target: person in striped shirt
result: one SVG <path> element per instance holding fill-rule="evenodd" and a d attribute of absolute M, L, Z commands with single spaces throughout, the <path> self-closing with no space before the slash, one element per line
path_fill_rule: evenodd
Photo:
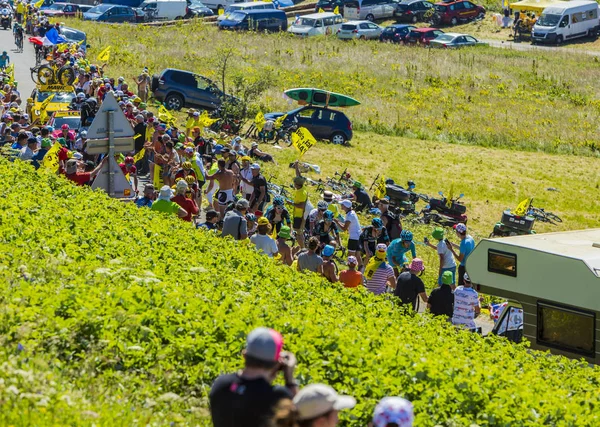
<path fill-rule="evenodd" d="M 480 306 L 478 294 L 472 287 L 472 284 L 467 273 L 464 273 L 464 285 L 457 287 L 454 292 L 454 307 L 452 319 L 452 323 L 473 331 L 477 328 L 474 320 L 480 313 Z"/>
<path fill-rule="evenodd" d="M 376 246 L 375 256 L 371 257 L 364 271 L 364 276 L 366 280 L 365 286 L 368 290 L 376 295 L 379 295 L 386 292 L 388 286 L 393 289 L 396 285 L 396 280 L 393 268 L 386 260 L 387 245 L 381 243 Z"/>

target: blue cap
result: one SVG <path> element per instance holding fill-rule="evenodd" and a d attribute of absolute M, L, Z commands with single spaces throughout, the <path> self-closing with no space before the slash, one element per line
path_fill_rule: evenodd
<path fill-rule="evenodd" d="M 326 245 L 323 249 L 322 251 L 322 255 L 328 257 L 332 256 L 333 255 L 335 251 L 334 247 L 330 245 Z"/>
<path fill-rule="evenodd" d="M 219 144 L 218 144 L 216 145 L 215 145 L 214 149 L 214 153 L 217 154 L 221 154 L 223 149 L 223 145 Z"/>

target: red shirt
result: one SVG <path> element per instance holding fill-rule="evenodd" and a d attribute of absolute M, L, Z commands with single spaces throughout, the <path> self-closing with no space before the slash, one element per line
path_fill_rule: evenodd
<path fill-rule="evenodd" d="M 191 222 L 192 216 L 198 214 L 199 209 L 195 201 L 186 197 L 183 195 L 177 195 L 170 200 L 176 203 L 188 213 L 185 217 L 181 218 L 186 221 Z"/>
<path fill-rule="evenodd" d="M 131 165 L 128 171 L 126 164 L 124 163 L 120 163 L 119 165 L 124 175 L 130 174 L 131 175 L 135 175 L 137 171 L 137 169 L 135 165 Z"/>
<path fill-rule="evenodd" d="M 89 183 L 91 179 L 91 173 L 87 172 L 76 172 L 78 173 L 70 174 L 66 174 L 67 179 L 68 179 L 76 183 L 77 185 L 82 186 L 85 184 Z"/>

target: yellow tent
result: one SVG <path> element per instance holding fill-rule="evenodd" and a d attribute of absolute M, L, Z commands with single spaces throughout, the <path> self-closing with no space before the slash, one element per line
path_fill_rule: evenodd
<path fill-rule="evenodd" d="M 525 0 L 517 2 L 510 4 L 510 8 L 516 11 L 529 12 L 527 11 L 535 12 L 538 16 L 546 8 L 557 4 L 561 4 L 568 3 L 563 1 L 557 0 Z"/>

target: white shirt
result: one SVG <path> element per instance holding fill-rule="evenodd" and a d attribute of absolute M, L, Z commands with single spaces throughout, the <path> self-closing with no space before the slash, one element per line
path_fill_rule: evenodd
<path fill-rule="evenodd" d="M 257 250 L 270 257 L 272 257 L 278 253 L 278 249 L 276 241 L 267 235 L 254 234 L 250 239 L 252 243 L 256 246 Z"/>
<path fill-rule="evenodd" d="M 21 153 L 20 151 L 19 158 L 22 160 L 31 160 L 34 154 L 32 150 L 28 147 L 30 146 L 26 146 L 22 148 L 21 149 Z"/>
<path fill-rule="evenodd" d="M 437 244 L 437 253 L 443 256 L 442 261 L 442 268 L 446 269 L 447 268 L 452 268 L 457 267 L 452 253 L 443 239 Z"/>
<path fill-rule="evenodd" d="M 355 211 L 353 210 L 346 214 L 345 221 L 346 222 L 350 221 L 350 225 L 348 231 L 350 240 L 359 240 L 361 232 L 361 228 L 358 217 Z"/>
<path fill-rule="evenodd" d="M 254 190 L 253 186 L 242 181 L 241 182 L 241 190 L 243 195 L 250 194 L 252 194 Z M 248 167 L 249 168 L 244 168 L 240 170 L 240 175 L 247 180 L 252 181 L 252 177 L 253 178 L 251 169 Z"/>
<path fill-rule="evenodd" d="M 474 320 L 475 314 L 475 307 L 479 307 L 479 300 L 477 291 L 470 287 L 458 286 L 454 292 L 454 307 L 452 321 L 453 325 L 464 325 L 469 329 L 475 329 L 476 325 Z"/>

